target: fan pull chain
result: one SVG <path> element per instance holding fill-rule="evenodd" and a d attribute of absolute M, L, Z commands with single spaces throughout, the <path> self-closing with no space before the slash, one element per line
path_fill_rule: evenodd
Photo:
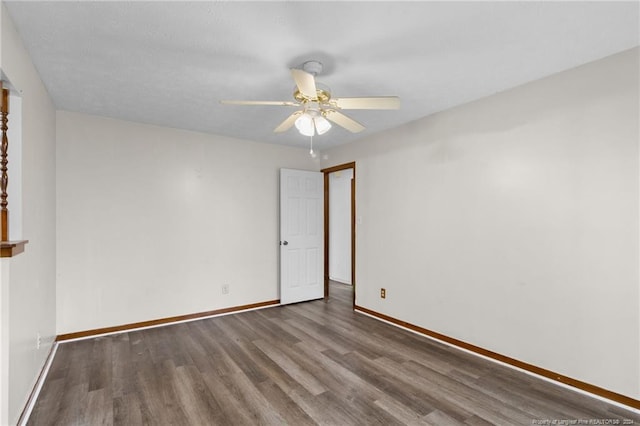
<path fill-rule="evenodd" d="M 310 149 L 309 153 L 313 159 L 314 158 L 316 157 L 316 154 L 313 149 L 313 136 L 310 136 Z"/>

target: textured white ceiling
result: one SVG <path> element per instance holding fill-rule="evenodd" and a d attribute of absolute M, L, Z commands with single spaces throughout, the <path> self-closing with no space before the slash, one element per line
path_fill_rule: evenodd
<path fill-rule="evenodd" d="M 639 2 L 294 2 L 290 1 L 246 2 L 115 2 L 111 1 L 37 2 L 6 1 L 6 6 L 57 107 L 61 109 L 259 141 L 290 145 L 306 145 L 307 141 L 293 129 L 281 135 L 271 131 L 293 111 L 288 107 L 219 105 L 220 99 L 292 100 L 293 85 L 288 69 L 314 58 L 324 63 L 325 70 L 318 80 L 330 87 L 335 97 L 398 95 L 401 99 L 400 111 L 348 111 L 349 115 L 367 126 L 366 132 L 354 135 L 338 127 L 314 139 L 314 144 L 322 149 L 392 127 L 639 45 Z"/>

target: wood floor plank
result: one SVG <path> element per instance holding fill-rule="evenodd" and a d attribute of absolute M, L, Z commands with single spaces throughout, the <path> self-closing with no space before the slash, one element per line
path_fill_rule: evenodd
<path fill-rule="evenodd" d="M 640 414 L 569 390 L 354 312 L 351 286 L 331 284 L 331 299 L 290 305 L 99 337 L 60 344 L 28 422 L 29 426 L 50 425 L 257 425 L 463 425 L 531 425 L 536 421 L 585 421 L 603 419 L 621 424 L 640 424 Z"/>
<path fill-rule="evenodd" d="M 234 332 L 229 323 L 220 321 L 219 327 L 214 324 L 210 324 L 210 328 L 218 328 L 220 332 L 218 335 L 218 340 L 224 350 L 232 360 L 240 369 L 246 375 L 253 381 L 257 383 L 261 382 L 267 379 L 267 375 L 261 365 L 255 364 L 234 338 Z"/>
<path fill-rule="evenodd" d="M 347 400 L 333 392 L 326 392 L 319 397 L 326 399 L 330 406 L 334 410 L 347 408 L 348 424 L 374 425 L 385 426 L 402 426 L 402 423 L 383 409 L 376 405 L 374 401 L 362 397 L 358 394 L 354 394 Z"/>
<path fill-rule="evenodd" d="M 118 426 L 133 425 L 146 425 L 150 424 L 148 412 L 143 414 L 137 392 L 125 395 L 119 396 L 113 398 L 113 424 Z"/>
<path fill-rule="evenodd" d="M 442 426 L 460 426 L 465 424 L 457 420 L 438 410 L 435 410 L 424 417 L 424 420 L 433 425 Z M 502 423 L 494 423 L 497 424 L 504 424 Z"/>
<path fill-rule="evenodd" d="M 340 339 L 333 339 L 334 336 L 329 335 L 321 328 L 317 327 L 317 325 L 303 317 L 292 319 L 294 318 L 285 320 L 291 325 L 304 329 L 306 333 L 319 342 L 327 347 L 331 348 L 339 353 L 344 354 L 351 352 L 353 350 Z"/>
<path fill-rule="evenodd" d="M 246 315 L 238 316 L 234 316 L 238 321 L 244 325 L 246 329 L 254 330 L 259 335 L 258 339 L 266 340 L 285 346 L 290 346 L 300 341 L 296 337 L 288 333 L 284 330 L 280 328 L 268 327 L 268 319 L 259 311 L 253 311 L 251 312 L 247 312 Z"/>
<path fill-rule="evenodd" d="M 301 343 L 306 347 L 308 347 L 317 352 L 321 352 L 329 348 L 328 346 L 323 344 L 319 341 L 311 336 L 302 329 L 291 325 L 287 322 L 277 318 L 269 318 L 269 321 L 274 323 L 270 325 L 279 328 L 296 337 L 300 341 L 295 345 L 300 345 Z"/>
<path fill-rule="evenodd" d="M 35 424 L 47 424 L 46 421 L 57 415 L 65 394 L 64 390 L 65 386 L 64 377 L 48 380 L 48 391 L 46 395 L 41 394 L 39 399 L 38 397 L 38 406 L 32 412 L 29 420 Z"/>
<path fill-rule="evenodd" d="M 359 357 L 355 354 L 339 357 L 328 351 L 325 353 L 349 369 L 354 373 L 366 380 L 370 384 L 383 391 L 385 394 L 406 406 L 410 407 L 420 415 L 425 415 L 436 409 L 444 410 L 462 421 L 471 415 L 471 413 L 463 409 L 460 405 L 453 403 L 449 400 L 441 397 L 440 390 L 431 385 L 425 388 L 421 388 L 411 381 L 403 380 L 398 380 L 396 377 L 380 372 L 380 368 L 364 357 Z M 437 393 L 437 398 L 432 395 Z"/>
<path fill-rule="evenodd" d="M 274 407 L 283 417 L 285 424 L 304 426 L 317 424 L 299 405 L 276 384 L 270 380 L 259 384 L 258 387 L 265 398 L 267 398 Z"/>
<path fill-rule="evenodd" d="M 466 420 L 464 424 L 468 426 L 492 426 L 492 423 L 489 422 L 481 418 L 476 416 L 472 416 L 472 417 Z"/>
<path fill-rule="evenodd" d="M 493 372 L 477 379 L 470 380 L 466 377 L 454 371 L 449 374 L 457 380 L 476 391 L 483 393 L 500 400 L 507 405 L 518 407 L 523 411 L 529 414 L 531 418 L 535 419 L 554 418 L 562 418 L 567 415 L 570 411 L 567 406 L 559 407 L 554 406 L 553 400 L 549 400 L 549 395 L 539 395 L 532 387 L 527 384 L 506 382 L 502 380 L 504 376 L 508 374 L 506 366 L 502 368 L 498 368 Z M 511 392 L 505 393 L 503 389 L 511 389 Z M 580 415 L 574 418 L 581 418 Z"/>
<path fill-rule="evenodd" d="M 254 424 L 281 425 L 286 423 L 284 419 L 276 409 L 244 373 L 238 373 L 232 376 L 225 376 L 221 378 L 235 399 L 239 402 L 242 409 L 249 411 Z"/>
<path fill-rule="evenodd" d="M 101 388 L 96 390 L 89 390 L 87 397 L 87 405 L 85 418 L 86 424 L 93 425 L 113 425 L 113 399 L 106 388 Z"/>
<path fill-rule="evenodd" d="M 166 360 L 158 364 L 152 363 L 139 365 L 139 370 L 137 376 L 137 384 L 140 394 L 140 409 L 151 424 L 162 424 L 163 422 L 173 424 L 187 424 L 187 418 L 176 394 L 175 383 L 176 379 L 175 374 L 175 366 L 171 360 Z"/>
<path fill-rule="evenodd" d="M 101 338 L 97 338 L 94 342 L 88 365 L 89 388 L 89 392 L 103 389 L 110 386 L 111 379 L 112 351 L 111 339 Z"/>
<path fill-rule="evenodd" d="M 201 373 L 210 370 L 218 375 L 233 374 L 242 371 L 229 354 L 224 349 L 221 339 L 222 332 L 210 322 L 196 321 L 191 324 L 190 330 L 193 330 L 190 334 L 192 341 L 199 343 L 195 346 L 197 351 L 194 357 L 194 363 L 199 366 Z M 201 360 L 200 356 L 207 357 Z"/>
<path fill-rule="evenodd" d="M 218 414 L 221 410 L 218 404 L 212 396 L 203 380 L 201 375 L 195 366 L 181 366 L 176 368 L 176 392 L 178 399 L 180 405 L 186 407 L 184 411 L 186 416 L 191 424 L 217 424 Z"/>
<path fill-rule="evenodd" d="M 255 423 L 251 410 L 244 407 L 244 402 L 233 394 L 227 387 L 221 377 L 234 377 L 243 374 L 240 370 L 239 372 L 224 376 L 219 376 L 208 374 L 203 374 L 203 380 L 210 392 L 220 408 L 220 422 L 216 424 L 225 425 L 254 425 Z"/>
<path fill-rule="evenodd" d="M 403 424 L 408 425 L 427 425 L 427 426 L 432 424 L 427 422 L 424 417 L 415 411 L 392 398 L 384 397 L 375 401 L 375 404 L 383 409 Z"/>
<path fill-rule="evenodd" d="M 51 416 L 44 414 L 40 417 L 47 422 L 51 420 L 53 424 L 67 425 L 65 424 L 81 424 L 86 423 L 85 418 L 88 394 L 88 383 L 82 383 L 73 385 L 69 387 L 65 387 L 62 400 L 55 413 Z"/>
<path fill-rule="evenodd" d="M 345 425 L 354 424 L 345 408 L 341 406 L 333 407 L 322 395 L 318 396 L 309 395 L 308 392 L 303 393 L 294 392 L 288 395 L 297 405 L 319 425 Z"/>
<path fill-rule="evenodd" d="M 511 406 L 483 392 L 477 392 L 448 377 L 412 361 L 403 364 L 401 368 L 410 377 L 414 378 L 424 386 L 436 386 L 441 394 L 441 398 L 450 402 L 458 404 L 466 412 L 465 419 L 475 415 L 495 424 L 507 424 L 511 422 L 518 424 L 524 424 L 531 420 L 531 416 L 521 411 L 521 407 Z M 456 419 L 455 414 L 440 410 L 446 414 Z"/>
<path fill-rule="evenodd" d="M 317 352 L 299 343 L 295 348 L 298 353 L 298 357 L 306 359 L 306 362 L 314 364 L 317 370 L 311 371 L 317 371 L 316 375 L 319 381 L 332 392 L 348 401 L 352 396 L 357 394 L 374 401 L 381 398 L 385 395 L 383 391 L 371 385 L 359 375 L 355 374 L 343 366 L 332 359 L 323 352 Z"/>
<path fill-rule="evenodd" d="M 120 398 L 125 395 L 135 391 L 135 363 L 133 362 L 132 347 L 128 333 L 123 333 L 120 335 L 113 336 L 113 343 L 111 359 L 111 365 L 106 367 L 111 369 L 111 376 L 110 385 L 113 398 Z"/>
<path fill-rule="evenodd" d="M 290 376 L 313 395 L 318 395 L 326 391 L 326 388 L 311 374 L 274 345 L 264 340 L 259 340 L 252 342 Z"/>

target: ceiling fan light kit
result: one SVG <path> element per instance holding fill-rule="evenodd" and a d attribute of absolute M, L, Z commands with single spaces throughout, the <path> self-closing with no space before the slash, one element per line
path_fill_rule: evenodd
<path fill-rule="evenodd" d="M 315 109 L 309 108 L 299 115 L 295 122 L 295 126 L 302 135 L 308 136 L 312 136 L 316 134 L 321 135 L 327 132 L 331 128 L 331 124 L 329 122 L 321 113 L 319 109 Z"/>
<path fill-rule="evenodd" d="M 314 118 L 314 122 L 316 130 L 319 135 L 323 135 L 324 134 L 330 130 L 332 126 L 330 122 L 324 117 L 323 116 L 319 116 Z"/>
<path fill-rule="evenodd" d="M 314 132 L 315 132 L 314 125 L 312 117 L 306 114 L 301 114 L 295 121 L 295 126 L 302 135 L 309 136 L 313 136 Z"/>
<path fill-rule="evenodd" d="M 302 65 L 302 69 L 294 68 L 290 70 L 296 86 L 293 93 L 293 97 L 296 102 L 284 101 L 234 101 L 222 100 L 222 104 L 245 105 L 269 105 L 302 107 L 293 113 L 275 128 L 274 132 L 278 133 L 286 131 L 293 126 L 303 135 L 307 136 L 320 135 L 324 134 L 332 128 L 330 121 L 347 130 L 354 133 L 363 131 L 366 127 L 342 113 L 338 110 L 359 109 L 371 109 L 384 110 L 399 109 L 400 105 L 399 98 L 394 96 L 382 97 L 332 98 L 330 88 L 320 83 L 316 82 L 315 78 L 322 70 L 322 64 L 318 61 L 307 61 Z"/>

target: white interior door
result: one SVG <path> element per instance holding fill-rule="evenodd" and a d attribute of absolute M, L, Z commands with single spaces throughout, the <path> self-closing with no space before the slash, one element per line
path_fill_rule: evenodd
<path fill-rule="evenodd" d="M 286 169 L 280 169 L 280 300 L 282 304 L 286 304 L 322 298 L 324 294 L 323 270 L 324 266 L 324 252 L 323 248 L 324 228 L 323 173 Z"/>

